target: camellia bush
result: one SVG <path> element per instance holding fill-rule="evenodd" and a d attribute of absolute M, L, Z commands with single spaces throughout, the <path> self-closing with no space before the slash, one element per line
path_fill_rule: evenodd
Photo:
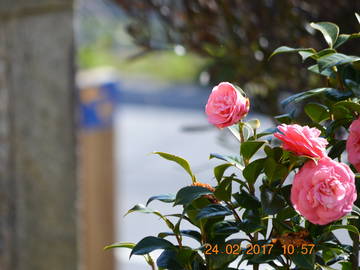
<path fill-rule="evenodd" d="M 360 214 L 358 197 L 360 170 L 360 57 L 339 53 L 341 46 L 350 40 L 360 37 L 360 33 L 340 35 L 338 26 L 329 22 L 311 23 L 313 28 L 321 32 L 328 46 L 324 49 L 279 47 L 272 56 L 282 53 L 298 53 L 304 62 L 309 64 L 308 70 L 317 74 L 324 79 L 324 87 L 305 91 L 289 97 L 282 102 L 283 107 L 292 109 L 289 113 L 277 116 L 278 126 L 262 132 L 258 119 L 246 120 L 250 107 L 250 101 L 239 87 L 227 82 L 221 83 L 213 88 L 205 109 L 209 122 L 220 129 L 228 128 L 239 142 L 239 148 L 234 150 L 234 156 L 211 154 L 210 159 L 217 159 L 221 162 L 214 169 L 214 178 L 211 185 L 198 181 L 187 161 L 175 155 L 159 152 L 154 153 L 180 165 L 189 176 L 189 182 L 174 195 L 159 195 L 151 197 L 145 205 L 135 205 L 129 212 L 151 213 L 161 218 L 170 230 L 143 239 L 136 243 L 116 243 L 105 248 L 131 248 L 131 256 L 142 255 L 152 269 L 186 270 L 225 270 L 242 269 L 247 265 L 259 270 L 261 264 L 274 269 L 359 269 L 359 246 Z M 154 200 L 183 208 L 178 214 L 164 215 L 148 207 Z M 293 111 L 303 109 L 308 117 L 308 123 L 299 125 Z M 333 233 L 337 230 L 344 230 L 352 240 L 345 243 Z M 155 262 L 150 255 L 153 250 L 163 250 Z M 185 245 L 188 236 L 198 243 L 193 246 Z"/>

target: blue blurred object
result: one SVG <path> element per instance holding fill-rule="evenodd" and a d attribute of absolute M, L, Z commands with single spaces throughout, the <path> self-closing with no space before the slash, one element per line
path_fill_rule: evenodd
<path fill-rule="evenodd" d="M 113 123 L 113 117 L 116 106 L 121 98 L 119 98 L 120 92 L 120 86 L 119 82 L 108 82 L 100 85 L 100 87 L 92 88 L 85 88 L 80 90 L 80 115 L 81 113 L 80 128 L 90 130 L 95 130 L 106 129 L 111 127 Z"/>

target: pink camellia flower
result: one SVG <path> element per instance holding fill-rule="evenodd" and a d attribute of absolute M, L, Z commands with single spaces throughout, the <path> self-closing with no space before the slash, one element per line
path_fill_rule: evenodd
<path fill-rule="evenodd" d="M 324 157 L 316 163 L 311 160 L 306 162 L 295 176 L 291 191 L 291 201 L 295 209 L 302 215 L 311 222 L 315 224 L 324 225 L 341 218 L 352 210 L 352 206 L 357 197 L 355 185 L 355 176 L 348 165 L 334 161 L 328 157 Z"/>
<path fill-rule="evenodd" d="M 219 128 L 222 128 L 230 126 L 238 122 L 248 113 L 250 104 L 249 99 L 245 97 L 230 83 L 226 82 L 223 82 L 213 88 L 208 100 L 205 111 L 208 117 L 208 121 Z"/>
<path fill-rule="evenodd" d="M 321 133 L 320 130 L 306 126 L 301 126 L 296 124 L 290 125 L 282 124 L 277 127 L 280 132 L 273 135 L 283 142 L 282 147 L 286 150 L 293 152 L 298 155 L 303 155 L 317 158 L 321 158 L 326 156 L 326 146 L 328 143 L 326 139 L 319 137 Z"/>
<path fill-rule="evenodd" d="M 358 172 L 360 172 L 360 118 L 352 122 L 352 124 L 349 129 L 349 136 L 346 143 L 346 150 L 348 154 L 348 161 L 352 164 L 354 165 Z"/>

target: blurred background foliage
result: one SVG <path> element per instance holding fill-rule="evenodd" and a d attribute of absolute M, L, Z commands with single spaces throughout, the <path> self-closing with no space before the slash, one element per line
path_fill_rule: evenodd
<path fill-rule="evenodd" d="M 280 57 L 269 62 L 268 57 L 274 49 L 284 44 L 288 46 L 321 48 L 324 44 L 319 44 L 320 38 L 309 34 L 315 34 L 308 24 L 313 21 L 331 21 L 339 25 L 342 31 L 352 33 L 360 30 L 354 16 L 354 12 L 360 10 L 360 1 L 355 0 L 337 1 L 285 0 L 255 0 L 249 1 L 233 0 L 114 0 L 123 8 L 131 19 L 127 29 L 138 46 L 142 48 L 144 52 L 163 50 L 171 46 L 182 45 L 187 51 L 209 59 L 203 68 L 209 76 L 203 75 L 204 83 L 208 77 L 210 82 L 229 81 L 238 82 L 251 95 L 257 95 L 256 107 L 267 113 L 276 113 L 278 97 L 282 91 L 296 91 L 308 89 L 316 86 L 319 82 L 305 70 L 297 68 L 301 61 L 296 57 Z M 357 54 L 360 48 L 353 42 L 344 47 L 344 52 L 350 51 Z"/>
<path fill-rule="evenodd" d="M 108 53 L 104 53 L 85 47 L 80 53 L 80 66 L 91 67 L 99 64 L 112 62 L 124 71 L 146 71 L 170 80 L 183 81 L 196 80 L 203 84 L 215 84 L 221 81 L 229 81 L 237 83 L 253 98 L 253 108 L 261 112 L 274 115 L 279 113 L 278 100 L 288 94 L 313 88 L 321 84 L 317 76 L 300 67 L 301 59 L 297 56 L 284 57 L 280 56 L 268 61 L 268 57 L 275 48 L 285 44 L 291 47 L 313 47 L 320 50 L 325 44 L 315 31 L 308 24 L 314 21 L 330 21 L 339 25 L 342 33 L 354 33 L 360 30 L 353 13 L 360 10 L 360 0 L 328 1 L 292 0 L 254 0 L 250 1 L 232 0 L 112 0 L 120 9 L 122 25 L 126 24 L 126 31 L 132 38 L 131 42 L 137 45 L 124 61 L 120 61 Z M 342 52 L 360 55 L 360 49 L 353 40 L 342 48 Z M 105 44 L 114 38 L 112 33 L 109 37 L 101 40 Z"/>

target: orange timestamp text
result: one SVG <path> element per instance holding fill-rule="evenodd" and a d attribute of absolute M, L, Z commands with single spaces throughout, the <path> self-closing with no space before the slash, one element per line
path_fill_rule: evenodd
<path fill-rule="evenodd" d="M 271 254 L 274 244 L 249 244 L 242 248 L 240 244 L 227 244 L 220 249 L 218 244 L 205 244 L 205 248 L 204 253 L 206 255 L 220 254 L 237 255 L 246 254 L 248 255 Z M 307 243 L 308 244 L 303 244 L 299 247 L 292 244 L 281 245 L 283 255 L 301 254 L 303 255 L 312 254 L 314 250 L 315 244 Z"/>

